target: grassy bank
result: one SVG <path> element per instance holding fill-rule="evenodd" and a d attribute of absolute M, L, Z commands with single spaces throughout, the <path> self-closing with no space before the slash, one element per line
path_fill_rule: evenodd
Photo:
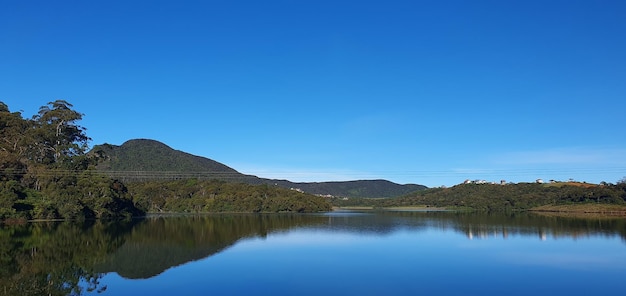
<path fill-rule="evenodd" d="M 626 216 L 626 205 L 600 204 L 571 204 L 569 205 L 546 205 L 532 208 L 529 210 L 533 212 L 544 213 L 552 213 L 573 214 L 582 215 L 586 214 L 616 216 Z"/>

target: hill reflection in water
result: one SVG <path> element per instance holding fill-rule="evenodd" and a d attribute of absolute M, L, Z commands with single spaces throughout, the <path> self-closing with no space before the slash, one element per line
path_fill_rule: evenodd
<path fill-rule="evenodd" d="M 83 294 L 98 290 L 106 294 L 107 286 L 100 281 L 107 273 L 118 273 L 122 278 L 135 279 L 153 278 L 171 268 L 216 255 L 247 239 L 263 239 L 271 235 L 290 233 L 294 231 L 334 233 L 361 236 L 388 237 L 398 232 L 409 231 L 412 235 L 432 231 L 440 231 L 461 233 L 469 239 L 486 238 L 508 239 L 514 237 L 536 237 L 539 241 L 563 238 L 621 238 L 622 242 L 626 242 L 626 220 L 618 218 L 614 219 L 604 218 L 586 219 L 540 216 L 529 214 L 483 214 L 444 212 L 333 212 L 324 214 L 222 215 L 154 217 L 134 221 L 118 222 L 108 222 L 100 221 L 82 224 L 66 222 L 58 223 L 34 223 L 0 228 L 0 281 L 0 295 L 54 295 Z"/>

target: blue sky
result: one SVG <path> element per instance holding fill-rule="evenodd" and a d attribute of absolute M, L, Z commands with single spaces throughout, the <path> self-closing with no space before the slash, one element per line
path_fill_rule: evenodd
<path fill-rule="evenodd" d="M 542 179 L 615 182 L 626 176 L 626 137 L 623 130 L 626 120 L 626 1 L 225 1 L 1 1 L 0 6 L 0 101 L 29 117 L 48 102 L 63 98 L 85 115 L 82 122 L 94 144 L 120 144 L 134 138 L 156 139 L 176 149 L 216 160 L 247 174 L 298 181 L 329 181 L 384 178 L 398 183 L 416 183 L 430 186 L 453 185 L 468 179 L 521 182 Z"/>

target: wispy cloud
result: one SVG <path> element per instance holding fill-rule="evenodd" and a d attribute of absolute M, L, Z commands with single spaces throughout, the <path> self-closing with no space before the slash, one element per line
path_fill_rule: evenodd
<path fill-rule="evenodd" d="M 345 181 L 363 179 L 379 179 L 381 177 L 373 173 L 361 171 L 338 169 L 301 168 L 271 167 L 258 166 L 258 165 L 241 164 L 236 166 L 241 173 L 253 175 L 264 178 L 275 179 L 285 179 L 294 182 L 315 182 L 338 181 Z"/>

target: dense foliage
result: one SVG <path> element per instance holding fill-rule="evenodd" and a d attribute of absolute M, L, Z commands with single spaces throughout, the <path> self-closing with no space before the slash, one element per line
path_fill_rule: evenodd
<path fill-rule="evenodd" d="M 213 180 L 208 180 L 186 179 L 188 180 L 136 182 L 128 184 L 130 194 L 138 207 L 143 210 L 150 212 L 312 212 L 327 211 L 331 209 L 330 203 L 325 198 L 275 186 L 265 185 L 253 185 Z"/>
<path fill-rule="evenodd" d="M 447 188 L 437 188 L 420 191 L 395 199 L 363 199 L 335 200 L 334 204 L 340 206 L 402 207 L 407 206 L 425 206 L 463 208 L 491 211 L 526 210 L 539 206 L 550 205 L 582 204 L 586 203 L 626 205 L 626 183 L 620 182 L 616 185 L 566 184 L 548 184 L 526 183 L 501 185 L 487 184 L 462 184 Z"/>
<path fill-rule="evenodd" d="M 0 220 L 13 219 L 52 219 L 56 218 L 73 219 L 113 217 L 137 215 L 141 213 L 127 197 L 124 185 L 94 170 L 95 158 L 85 155 L 90 138 L 85 134 L 86 129 L 78 124 L 83 115 L 73 110 L 72 105 L 65 101 L 58 100 L 41 107 L 38 113 L 30 119 L 23 118 L 20 112 L 10 112 L 7 105 L 0 101 Z"/>

